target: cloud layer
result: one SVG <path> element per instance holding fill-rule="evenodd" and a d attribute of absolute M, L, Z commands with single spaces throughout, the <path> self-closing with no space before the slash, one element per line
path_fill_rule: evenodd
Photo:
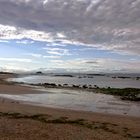
<path fill-rule="evenodd" d="M 63 40 L 72 42 L 83 43 L 89 45 L 96 45 L 100 49 L 104 49 L 123 52 L 126 53 L 140 54 L 140 0 L 17 0 L 0 0 L 0 39 L 17 38 L 30 38 L 36 40 Z"/>

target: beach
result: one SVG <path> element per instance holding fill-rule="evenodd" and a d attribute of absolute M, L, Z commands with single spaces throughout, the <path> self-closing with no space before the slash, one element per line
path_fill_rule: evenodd
<path fill-rule="evenodd" d="M 51 140 L 106 140 L 104 139 L 113 140 L 118 140 L 139 139 L 140 137 L 139 133 L 140 131 L 140 117 L 125 116 L 108 114 L 90 112 L 88 111 L 77 111 L 65 109 L 61 109 L 44 107 L 34 106 L 27 104 L 23 102 L 12 100 L 4 98 L 0 98 L 0 132 L 1 140 L 23 140 L 27 139 L 32 140 L 39 140 L 37 139 L 44 140 L 48 139 Z M 33 87 L 29 87 L 10 83 L 2 82 L 0 84 L 0 94 L 13 94 L 11 95 L 18 94 L 35 94 L 39 92 Z M 11 74 L 2 75 L 4 74 L 0 75 L 0 79 L 4 80 L 6 78 L 15 77 Z"/>

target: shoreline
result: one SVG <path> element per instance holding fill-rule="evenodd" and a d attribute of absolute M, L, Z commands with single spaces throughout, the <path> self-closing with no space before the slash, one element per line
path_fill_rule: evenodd
<path fill-rule="evenodd" d="M 100 93 L 108 95 L 112 95 L 118 97 L 122 100 L 138 102 L 140 101 L 140 88 L 134 88 L 130 87 L 122 88 L 104 87 L 100 87 L 97 85 L 90 85 L 86 84 L 82 85 L 70 84 L 63 83 L 65 84 L 48 83 L 38 83 L 34 84 L 32 83 L 18 82 L 10 80 L 9 81 L 5 79 L 4 81 L 8 83 L 11 83 L 12 84 L 24 86 L 24 85 L 28 87 L 32 86 L 33 88 L 36 87 L 43 88 L 41 87 L 46 88 L 50 89 L 48 88 L 61 89 L 74 90 L 81 91 L 79 90 L 84 91 L 86 91 L 96 93 Z M 16 77 L 20 77 L 19 75 Z M 15 76 L 14 78 L 16 78 Z"/>
<path fill-rule="evenodd" d="M 139 131 L 140 133 L 140 117 L 125 116 L 112 114 L 95 113 L 93 112 L 73 110 L 63 109 L 52 108 L 48 107 L 44 107 L 34 106 L 26 104 L 23 104 L 20 102 L 7 99 L 4 100 L 3 101 L 1 97 L 0 102 L 0 112 L 1 116 L 0 121 L 4 120 L 5 124 L 8 128 L 4 128 L 6 129 L 6 134 L 9 129 L 9 125 L 15 123 L 19 124 L 21 125 L 20 129 L 23 130 L 22 135 L 24 132 L 26 137 L 26 130 L 23 128 L 26 127 L 33 131 L 35 129 L 36 131 L 37 129 L 40 136 L 38 138 L 34 132 L 33 132 L 35 136 L 31 136 L 33 137 L 28 140 L 36 139 L 36 137 L 39 139 L 44 140 L 47 138 L 43 139 L 42 132 L 43 131 L 49 136 L 48 139 L 57 140 L 57 136 L 61 140 L 63 140 L 63 138 L 73 140 L 78 140 L 76 139 L 77 133 L 82 140 L 86 140 L 84 139 L 91 140 L 95 139 L 106 140 L 104 139 L 113 140 L 119 140 L 117 139 L 125 140 L 129 139 L 140 138 Z M 4 84 L 0 84 L 0 93 L 9 93 L 14 94 L 35 93 L 40 91 L 35 91 L 33 87 L 29 87 L 13 84 L 8 85 L 10 84 L 2 83 Z M 40 117 L 39 114 L 50 116 L 50 119 L 45 122 L 42 122 L 42 119 L 48 119 L 43 117 L 40 121 Z M 63 133 L 60 135 L 57 129 L 55 129 L 58 128 Z M 15 137 L 12 139 L 16 139 L 17 135 L 18 134 L 14 133 Z M 83 133 L 84 134 L 82 137 L 80 132 L 79 131 Z M 33 115 L 37 116 L 39 117 L 34 118 Z M 65 133 L 68 135 L 65 135 L 64 131 L 69 131 Z M 52 138 L 54 133 L 55 138 Z M 51 128 L 52 132 L 48 130 Z M 32 124 L 29 127 L 28 124 Z M 102 136 L 98 134 L 102 133 Z M 0 124 L 0 128 L 2 127 Z M 49 126 L 49 128 L 45 127 Z M 28 136 L 30 135 L 32 134 L 28 134 Z M 0 133 L 1 135 L 1 130 Z"/>
<path fill-rule="evenodd" d="M 28 94 L 41 94 L 47 92 L 44 90 L 49 89 L 62 89 L 78 91 L 82 91 L 84 90 L 88 92 L 93 92 L 93 91 L 95 88 L 93 90 L 91 89 L 86 89 L 70 87 L 58 87 L 48 86 L 44 87 L 43 84 L 41 87 L 40 84 L 26 84 L 22 83 L 22 84 L 15 82 L 10 82 L 6 80 L 10 77 L 10 78 L 12 77 L 14 78 L 18 75 L 14 74 L 7 74 L 1 75 L 0 73 L 0 78 L 4 82 L 0 83 L 0 93 L 3 94 L 13 95 Z M 23 101 L 16 100 L 5 98 L 7 97 L 1 97 L 1 99 L 8 100 L 12 102 L 20 102 L 22 105 L 35 106 L 33 107 L 48 108 L 60 110 L 65 110 L 74 111 L 85 112 L 85 113 L 89 112 L 97 114 L 108 115 L 119 116 L 134 117 L 139 118 L 139 116 L 124 115 L 109 113 L 93 112 L 92 111 L 78 110 L 78 109 L 76 110 L 64 108 L 49 107 L 45 106 L 40 106 L 35 104 L 35 103 Z M 96 92 L 93 94 L 99 94 L 97 93 L 104 94 L 106 93 Z M 111 95 L 115 96 L 114 94 L 108 94 L 106 95 Z M 115 97 L 119 98 L 119 96 L 117 96 Z"/>

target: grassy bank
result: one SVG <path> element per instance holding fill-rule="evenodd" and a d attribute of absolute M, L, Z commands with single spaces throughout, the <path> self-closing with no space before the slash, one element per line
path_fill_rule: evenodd
<path fill-rule="evenodd" d="M 126 88 L 122 89 L 116 88 L 98 88 L 93 90 L 96 92 L 100 92 L 106 94 L 118 96 L 120 96 L 121 99 L 124 100 L 136 101 L 140 101 L 140 89 L 134 88 Z"/>

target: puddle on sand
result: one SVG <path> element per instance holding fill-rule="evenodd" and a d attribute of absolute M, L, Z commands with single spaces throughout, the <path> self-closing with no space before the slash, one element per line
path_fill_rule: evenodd
<path fill-rule="evenodd" d="M 47 107 L 61 108 L 66 109 L 79 110 L 96 112 L 105 113 L 117 114 L 122 115 L 135 116 L 139 117 L 140 115 L 140 103 L 135 102 L 123 101 L 111 95 L 100 94 L 100 93 L 95 94 L 91 92 L 83 91 L 70 90 L 62 89 L 42 89 L 43 91 L 43 93 L 35 94 L 28 94 L 16 95 L 0 94 L 0 97 L 7 98 L 20 101 L 24 103 L 40 106 Z"/>

